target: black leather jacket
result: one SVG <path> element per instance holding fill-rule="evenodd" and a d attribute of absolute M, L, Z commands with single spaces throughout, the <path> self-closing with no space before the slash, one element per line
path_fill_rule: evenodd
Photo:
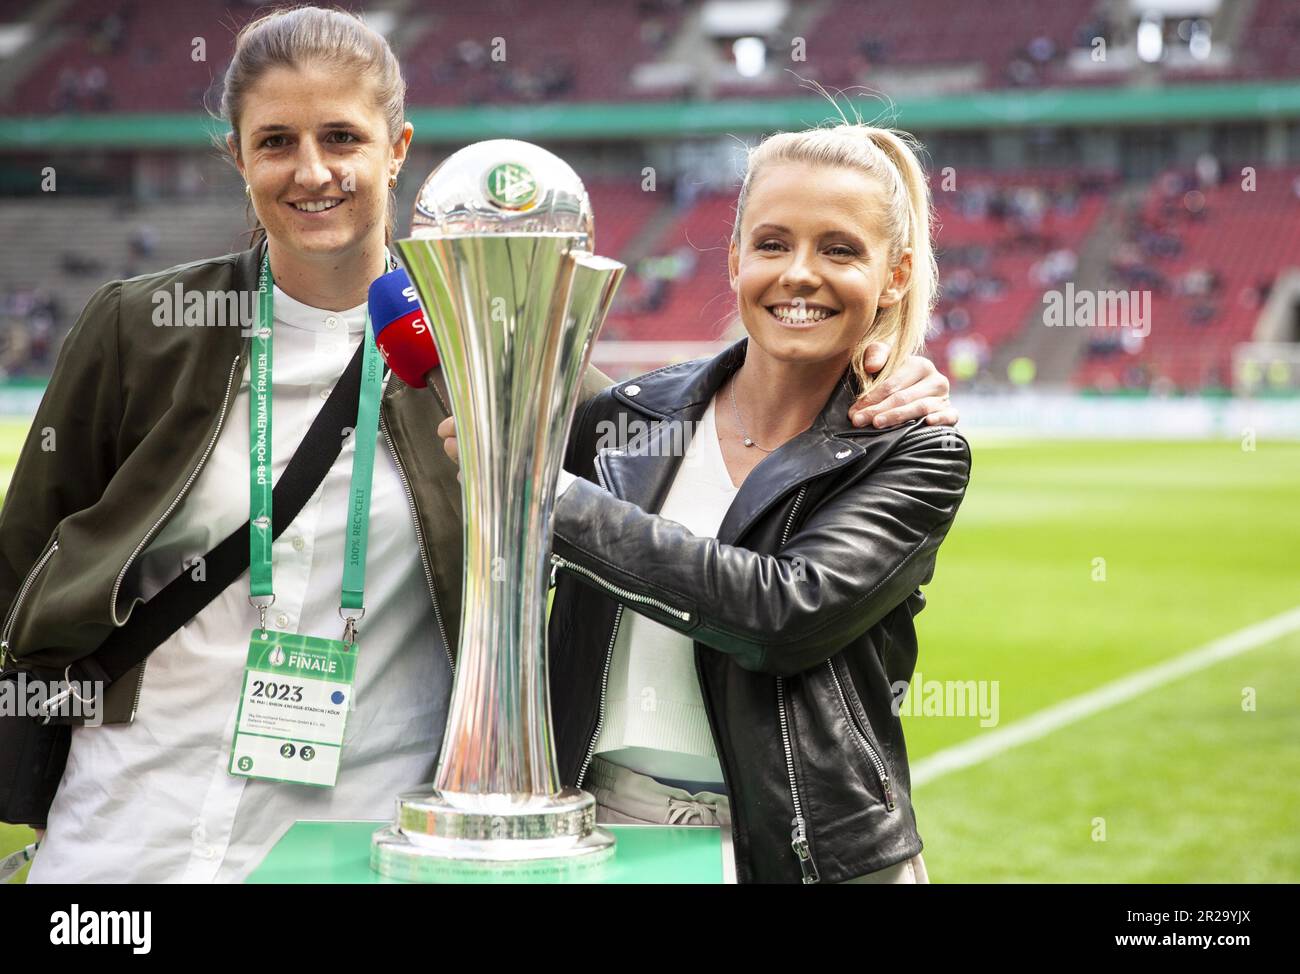
<path fill-rule="evenodd" d="M 918 652 L 913 618 L 925 604 L 918 587 L 931 579 L 937 553 L 965 492 L 971 460 L 967 442 L 953 428 L 924 426 L 920 420 L 885 430 L 853 428 L 846 413 L 857 393 L 849 370 L 812 426 L 767 457 L 749 474 L 713 539 L 696 537 L 675 522 L 646 513 L 660 510 L 680 462 L 683 422 L 697 423 L 725 379 L 744 361 L 746 339 L 713 358 L 674 365 L 604 390 L 579 408 L 569 442 L 565 468 L 581 476 L 556 503 L 552 560 L 557 584 L 549 629 L 551 697 L 560 774 L 565 785 L 582 785 L 598 735 L 611 652 L 625 607 L 693 637 L 700 686 L 730 797 L 737 874 L 739 882 L 840 882 L 901 862 L 922 850 L 911 800 L 907 755 L 892 686 L 910 681 Z"/>

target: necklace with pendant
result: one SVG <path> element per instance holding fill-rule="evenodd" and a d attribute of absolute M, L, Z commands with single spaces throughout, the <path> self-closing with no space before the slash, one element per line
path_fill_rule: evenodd
<path fill-rule="evenodd" d="M 766 449 L 757 444 L 748 433 L 741 418 L 737 405 L 734 392 L 735 378 L 734 375 L 729 385 L 729 396 L 734 416 L 739 427 L 743 434 L 742 442 L 745 447 L 754 447 L 767 454 L 771 454 L 774 450 Z"/>

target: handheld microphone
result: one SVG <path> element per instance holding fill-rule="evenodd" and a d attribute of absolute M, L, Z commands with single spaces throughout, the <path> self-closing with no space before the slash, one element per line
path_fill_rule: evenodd
<path fill-rule="evenodd" d="M 369 287 L 368 307 L 377 346 L 384 360 L 397 376 L 411 386 L 422 387 L 432 384 L 431 372 L 439 365 L 440 360 L 432 332 L 419 303 L 416 290 L 405 270 L 400 267 L 379 277 Z"/>

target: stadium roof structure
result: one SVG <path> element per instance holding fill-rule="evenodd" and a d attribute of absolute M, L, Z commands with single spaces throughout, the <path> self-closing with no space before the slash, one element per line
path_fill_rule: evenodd
<path fill-rule="evenodd" d="M 1191 84 L 1151 88 L 1053 89 L 980 92 L 962 95 L 886 98 L 872 96 L 840 99 L 862 113 L 864 120 L 920 131 L 1061 126 L 1167 124 L 1171 122 L 1242 121 L 1300 118 L 1300 82 L 1232 84 Z M 774 100 L 477 106 L 451 109 L 413 108 L 407 114 L 422 142 L 461 142 L 501 137 L 547 140 L 608 140 L 791 130 L 818 124 L 834 113 L 823 97 Z M 171 147 L 188 148 L 209 144 L 218 125 L 203 113 L 112 113 L 0 118 L 0 151 L 80 147 L 113 148 Z"/>

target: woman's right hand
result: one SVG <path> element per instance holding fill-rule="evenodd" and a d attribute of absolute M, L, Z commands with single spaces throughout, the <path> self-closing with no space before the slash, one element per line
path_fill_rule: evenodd
<path fill-rule="evenodd" d="M 456 436 L 454 417 L 449 416 L 438 425 L 436 432 L 443 440 L 443 447 L 448 456 L 459 465 L 459 454 Z M 461 473 L 457 472 L 457 482 L 461 483 Z"/>
<path fill-rule="evenodd" d="M 459 463 L 459 454 L 455 428 L 455 418 L 450 416 L 439 424 L 436 431 L 438 436 L 443 439 L 443 449 L 452 460 Z"/>
<path fill-rule="evenodd" d="M 438 424 L 438 436 L 442 436 L 442 448 L 450 458 L 454 459 L 456 463 L 460 463 L 460 447 L 456 445 L 456 416 L 448 416 L 445 420 Z"/>

